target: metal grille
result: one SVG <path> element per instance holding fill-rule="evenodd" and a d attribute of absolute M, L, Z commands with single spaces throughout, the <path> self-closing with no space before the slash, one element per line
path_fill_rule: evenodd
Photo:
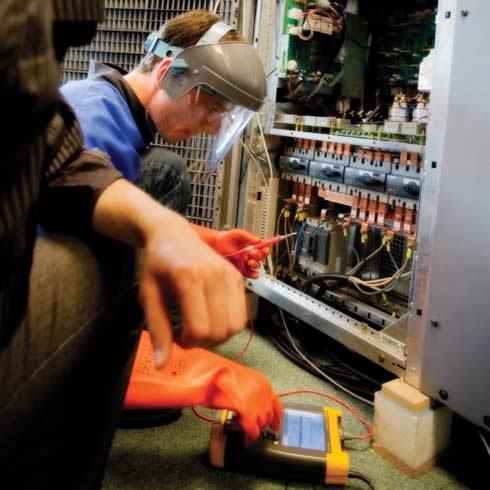
<path fill-rule="evenodd" d="M 91 44 L 80 48 L 71 48 L 65 58 L 62 73 L 62 81 L 81 79 L 86 77 L 90 60 L 113 63 L 128 71 L 136 66 L 144 53 L 144 41 L 149 33 L 157 30 L 168 19 L 186 11 L 198 9 L 215 11 L 215 5 L 219 6 L 217 13 L 230 25 L 237 26 L 238 0 L 230 0 L 218 2 L 202 0 L 105 0 L 105 21 L 100 24 Z M 191 200 L 186 217 L 192 222 L 211 228 L 218 228 L 222 227 L 221 208 L 223 197 L 223 163 L 213 173 L 205 172 L 200 164 L 212 139 L 204 135 L 194 137 L 182 144 L 176 145 L 167 145 L 158 137 L 154 145 L 167 148 L 187 159 L 191 181 Z"/>

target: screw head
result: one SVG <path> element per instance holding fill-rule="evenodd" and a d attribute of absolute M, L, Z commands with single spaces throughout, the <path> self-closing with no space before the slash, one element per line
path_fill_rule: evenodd
<path fill-rule="evenodd" d="M 438 393 L 439 393 L 440 398 L 443 400 L 447 400 L 449 397 L 449 395 L 447 391 L 443 389 L 440 389 Z"/>

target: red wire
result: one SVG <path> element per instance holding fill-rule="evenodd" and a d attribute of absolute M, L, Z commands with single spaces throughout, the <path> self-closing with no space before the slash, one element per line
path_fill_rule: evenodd
<path fill-rule="evenodd" d="M 209 422 L 213 422 L 214 420 L 214 418 L 206 415 L 199 411 L 197 407 L 197 405 L 194 405 L 191 407 L 195 415 L 204 420 Z"/>
<path fill-rule="evenodd" d="M 294 390 L 280 393 L 276 394 L 280 397 L 296 394 L 303 393 L 309 393 L 319 395 L 330 399 L 341 405 L 350 411 L 368 430 L 368 432 L 359 436 L 356 436 L 355 439 L 363 440 L 373 437 L 373 428 L 371 424 L 365 419 L 351 406 L 337 397 L 328 394 L 317 390 L 309 389 L 301 389 L 299 390 Z M 197 406 L 193 405 L 192 408 L 193 412 L 200 418 L 213 423 L 214 419 L 198 411 Z"/>
<path fill-rule="evenodd" d="M 239 354 L 236 355 L 232 360 L 237 361 L 241 359 L 248 349 L 250 345 L 254 335 L 254 325 L 252 317 L 251 310 L 250 302 L 247 300 L 247 306 L 248 314 L 250 319 L 249 322 L 249 326 L 250 332 L 249 337 L 245 345 L 242 349 Z"/>
<path fill-rule="evenodd" d="M 254 323 L 251 317 L 249 321 L 250 325 L 250 334 L 248 337 L 247 343 L 245 344 L 243 348 L 233 359 L 235 361 L 239 361 L 247 351 L 250 346 L 250 343 L 251 345 L 254 334 Z M 250 304 L 247 302 L 249 313 L 250 316 Z"/>

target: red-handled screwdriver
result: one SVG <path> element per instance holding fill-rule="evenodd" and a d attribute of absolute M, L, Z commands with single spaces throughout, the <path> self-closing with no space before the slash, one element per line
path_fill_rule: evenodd
<path fill-rule="evenodd" d="M 248 246 L 226 255 L 223 257 L 228 257 L 245 253 L 247 253 L 255 249 L 259 249 L 270 246 L 274 245 L 287 238 L 297 235 L 298 231 L 284 235 L 277 235 L 268 239 L 265 239 L 257 243 Z"/>

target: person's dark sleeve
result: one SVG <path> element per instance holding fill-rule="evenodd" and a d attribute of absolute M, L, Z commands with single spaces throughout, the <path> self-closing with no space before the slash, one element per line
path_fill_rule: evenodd
<path fill-rule="evenodd" d="M 43 227 L 53 230 L 67 232 L 79 235 L 84 235 L 92 230 L 92 215 L 97 200 L 106 188 L 117 179 L 122 178 L 122 174 L 113 166 L 107 154 L 95 149 L 90 151 L 83 146 L 83 137 L 75 115 L 68 104 L 63 103 L 59 110 L 52 119 L 48 128 L 48 150 L 46 154 L 47 161 L 45 167 L 45 184 L 41 192 L 39 206 L 40 222 Z"/>

